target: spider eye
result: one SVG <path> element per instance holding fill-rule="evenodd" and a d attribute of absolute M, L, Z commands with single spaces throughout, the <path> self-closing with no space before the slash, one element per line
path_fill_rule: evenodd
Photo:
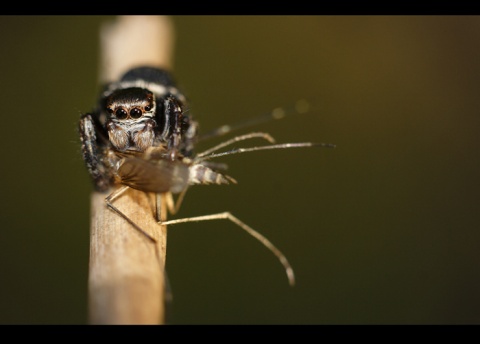
<path fill-rule="evenodd" d="M 130 116 L 135 119 L 137 119 L 141 117 L 142 115 L 142 111 L 138 108 L 133 108 L 130 112 Z"/>
<path fill-rule="evenodd" d="M 119 119 L 123 119 L 127 118 L 128 114 L 126 110 L 122 108 L 118 108 L 120 109 L 117 109 L 115 113 L 118 120 Z"/>
<path fill-rule="evenodd" d="M 152 106 L 148 105 L 149 106 L 145 106 L 145 111 L 147 111 L 147 112 L 151 110 L 152 108 Z"/>
<path fill-rule="evenodd" d="M 109 108 L 107 108 L 106 111 L 110 114 L 114 113 L 113 112 L 113 109 Z"/>

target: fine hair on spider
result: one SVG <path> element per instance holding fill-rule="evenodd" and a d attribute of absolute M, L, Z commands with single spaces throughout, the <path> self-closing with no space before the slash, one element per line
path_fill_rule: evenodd
<path fill-rule="evenodd" d="M 276 256 L 284 268 L 290 285 L 295 285 L 294 272 L 285 255 L 267 238 L 227 211 L 208 215 L 161 221 L 159 205 L 162 197 L 170 214 L 177 213 L 189 187 L 193 185 L 226 184 L 237 183 L 235 179 L 225 174 L 226 164 L 212 162 L 211 159 L 229 155 L 265 150 L 294 148 L 317 147 L 335 148 L 334 144 L 305 142 L 276 144 L 272 136 L 263 132 L 252 132 L 247 134 L 236 136 L 197 154 L 192 150 L 198 141 L 227 134 L 234 130 L 274 119 L 279 119 L 293 113 L 302 113 L 308 111 L 309 103 L 304 100 L 297 101 L 293 110 L 277 109 L 266 115 L 235 125 L 224 125 L 202 136 L 198 136 L 198 123 L 185 111 L 186 100 L 176 87 L 171 76 L 167 71 L 146 66 L 129 70 L 118 81 L 107 84 L 101 94 L 97 107 L 91 112 L 81 116 L 79 127 L 83 157 L 97 191 L 105 192 L 115 185 L 122 185 L 105 198 L 106 205 L 154 243 L 156 240 L 114 205 L 114 201 L 129 188 L 156 194 L 156 221 L 162 225 L 172 225 L 182 223 L 225 219 L 231 221 L 259 241 Z M 218 151 L 239 142 L 257 138 L 267 140 L 268 145 L 232 149 L 220 152 Z M 176 202 L 172 194 L 178 194 Z"/>

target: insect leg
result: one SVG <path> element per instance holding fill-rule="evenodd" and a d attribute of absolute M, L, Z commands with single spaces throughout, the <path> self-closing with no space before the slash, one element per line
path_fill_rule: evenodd
<path fill-rule="evenodd" d="M 143 230 L 129 218 L 111 203 L 122 194 L 130 187 L 127 186 L 123 186 L 110 194 L 105 200 L 107 206 L 123 218 L 151 241 L 157 244 L 157 240 L 152 237 L 147 233 Z M 170 305 L 173 299 L 172 289 L 169 278 L 167 272 L 163 269 L 162 273 L 163 273 L 165 283 L 164 288 L 165 295 L 164 296 L 166 306 Z M 160 266 L 164 267 L 165 265 L 161 257 L 160 253 L 157 248 L 156 253 L 157 257 Z M 159 198 L 161 194 L 157 194 L 157 204 L 159 204 Z M 159 214 L 159 210 L 157 207 L 157 214 Z M 165 314 L 168 314 L 168 308 Z M 160 215 L 156 216 L 160 217 Z"/>
<path fill-rule="evenodd" d="M 311 103 L 304 99 L 300 99 L 292 106 L 283 108 L 279 107 L 272 110 L 272 111 L 261 116 L 256 117 L 249 120 L 240 122 L 236 124 L 230 125 L 225 125 L 211 131 L 199 137 L 199 141 L 215 137 L 222 136 L 235 130 L 247 127 L 256 125 L 272 120 L 276 120 L 281 119 L 289 115 L 294 114 L 302 114 L 308 112 L 311 107 Z"/>
<path fill-rule="evenodd" d="M 162 225 L 171 225 L 181 223 L 214 220 L 226 219 L 231 221 L 237 225 L 255 238 L 259 241 L 277 257 L 282 265 L 284 266 L 290 286 L 295 286 L 295 279 L 293 270 L 290 264 L 284 254 L 264 236 L 234 216 L 229 212 L 223 212 L 221 213 L 201 216 L 172 220 L 159 223 Z"/>
<path fill-rule="evenodd" d="M 161 219 L 161 215 L 162 211 L 160 207 L 161 203 L 161 197 L 165 197 L 166 207 L 167 208 L 169 213 L 173 215 L 174 215 L 178 212 L 188 189 L 188 187 L 187 187 L 178 196 L 176 202 L 173 198 L 173 194 L 171 192 L 159 194 L 156 194 L 156 214 L 157 214 L 156 218 L 157 222 L 161 224 L 165 224 Z"/>
<path fill-rule="evenodd" d="M 156 244 L 157 240 L 151 236 L 136 224 L 127 216 L 112 204 L 115 198 L 119 197 L 122 194 L 129 188 L 128 186 L 124 186 L 112 192 L 109 196 L 105 198 L 106 205 L 112 210 L 127 221 L 129 223 L 136 229 L 150 240 Z"/>
<path fill-rule="evenodd" d="M 263 138 L 273 144 L 275 141 L 273 137 L 267 133 L 263 133 L 259 132 L 258 133 L 252 132 L 254 133 L 251 133 L 235 137 L 231 139 L 221 143 L 203 152 L 198 154 L 197 157 L 202 157 L 207 155 L 222 148 L 237 142 L 249 139 L 258 137 Z"/>
<path fill-rule="evenodd" d="M 276 149 L 295 148 L 314 147 L 318 147 L 335 148 L 336 145 L 328 143 L 320 143 L 304 142 L 299 143 L 291 143 L 277 144 L 266 146 L 260 146 L 248 148 L 239 148 L 233 149 L 229 151 L 218 153 L 211 154 L 203 157 L 199 158 L 197 162 L 222 156 L 230 155 L 234 154 L 250 152 L 264 150 Z"/>
<path fill-rule="evenodd" d="M 188 189 L 188 187 L 186 187 L 178 196 L 176 201 L 174 201 L 172 193 L 169 193 L 165 196 L 167 196 L 167 205 L 169 212 L 173 215 L 177 213 L 182 203 L 186 193 Z"/>

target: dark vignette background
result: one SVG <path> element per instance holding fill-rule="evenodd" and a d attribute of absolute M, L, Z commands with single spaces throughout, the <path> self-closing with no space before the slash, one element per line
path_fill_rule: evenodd
<path fill-rule="evenodd" d="M 179 225 L 169 230 L 167 268 L 174 296 L 169 322 L 175 324 L 463 324 L 480 323 L 479 214 L 479 148 L 480 18 L 476 16 L 217 16 L 174 16 L 177 34 L 174 70 L 180 86 L 190 98 L 190 109 L 204 130 L 247 119 L 307 96 L 320 102 L 318 111 L 261 125 L 251 130 L 270 132 L 279 142 L 312 141 L 337 143 L 337 150 L 312 149 L 260 152 L 221 159 L 230 165 L 229 173 L 239 181 L 237 186 L 191 188 L 179 215 L 194 216 L 229 210 L 272 240 L 288 256 L 297 273 L 298 285 L 290 289 L 280 264 L 256 241 L 227 221 Z M 98 29 L 107 16 L 1 16 L 0 20 L 2 185 L 0 215 L 0 324 L 84 324 L 87 318 L 87 287 L 89 244 L 89 197 L 91 186 L 80 155 L 76 126 L 79 115 L 92 107 L 97 95 Z"/>

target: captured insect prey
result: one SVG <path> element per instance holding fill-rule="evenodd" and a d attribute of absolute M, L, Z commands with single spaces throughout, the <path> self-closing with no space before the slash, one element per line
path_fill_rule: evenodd
<path fill-rule="evenodd" d="M 177 89 L 169 72 L 156 68 L 145 66 L 130 69 L 118 81 L 109 83 L 102 90 L 97 104 L 93 111 L 82 115 L 79 122 L 79 129 L 83 158 L 94 185 L 95 191 L 106 192 L 113 186 L 122 186 L 117 188 L 106 197 L 106 206 L 130 223 L 132 227 L 141 232 L 148 240 L 155 241 L 146 231 L 138 226 L 114 205 L 114 200 L 129 188 L 159 194 L 166 197 L 168 210 L 172 215 L 177 212 L 188 188 L 193 185 L 226 184 L 236 184 L 236 180 L 223 172 L 227 165 L 210 160 L 223 156 L 248 152 L 273 149 L 312 147 L 321 147 L 334 148 L 333 144 L 306 142 L 277 144 L 268 133 L 254 132 L 234 137 L 201 153 L 193 152 L 197 142 L 210 137 L 220 136 L 242 127 L 271 119 L 279 119 L 287 114 L 279 108 L 268 115 L 246 123 L 232 126 L 225 125 L 203 136 L 198 134 L 198 124 L 186 111 L 187 106 L 185 96 Z M 164 225 L 211 220 L 227 219 L 234 223 L 257 239 L 277 257 L 285 269 L 290 285 L 295 285 L 293 269 L 283 253 L 264 236 L 228 212 L 198 216 L 160 222 Z M 224 148 L 240 141 L 248 140 L 253 138 L 261 138 L 269 141 L 267 145 L 244 148 L 237 148 L 219 152 Z M 293 112 L 304 112 L 308 110 L 308 102 L 300 101 Z M 178 194 L 176 204 L 173 200 L 172 194 Z"/>

